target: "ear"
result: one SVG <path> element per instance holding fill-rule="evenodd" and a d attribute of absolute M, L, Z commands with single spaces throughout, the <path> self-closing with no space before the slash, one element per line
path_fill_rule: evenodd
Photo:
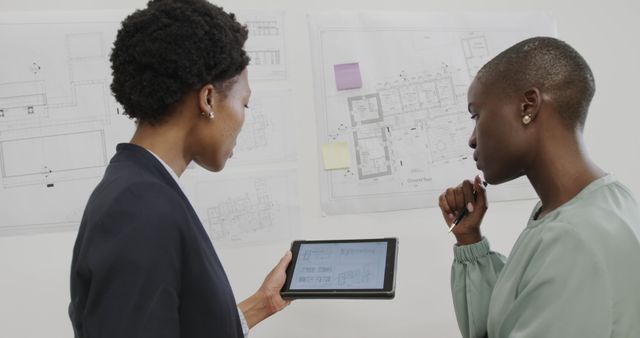
<path fill-rule="evenodd" d="M 542 93 L 539 89 L 535 87 L 531 87 L 524 92 L 522 96 L 521 110 L 521 115 L 523 119 L 527 116 L 532 122 L 536 118 L 541 109 L 543 101 Z"/>
<path fill-rule="evenodd" d="M 207 84 L 200 88 L 198 92 L 198 102 L 199 108 L 201 113 L 207 114 L 213 111 L 215 96 L 215 89 L 213 85 Z"/>

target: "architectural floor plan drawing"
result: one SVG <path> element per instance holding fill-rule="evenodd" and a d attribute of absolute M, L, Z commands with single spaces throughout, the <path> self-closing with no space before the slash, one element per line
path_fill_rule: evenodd
<path fill-rule="evenodd" d="M 292 116 L 289 100 L 290 91 L 262 91 L 255 89 L 251 97 L 249 107 L 245 112 L 245 121 L 238 137 L 233 157 L 228 162 L 229 167 L 252 165 L 267 163 L 291 161 L 296 159 L 294 140 L 296 136 L 295 131 L 291 126 Z"/>
<path fill-rule="evenodd" d="M 130 136 L 131 122 L 118 114 L 118 107 L 110 94 L 109 85 L 111 81 L 108 56 L 121 16 L 115 13 L 100 13 L 77 15 L 25 14 L 0 16 L 0 39 L 3 43 L 3 52 L 0 56 L 0 154 L 0 201 L 3 216 L 0 222 L 0 233 L 31 231 L 47 228 L 65 229 L 77 227 L 85 203 L 91 191 L 102 175 L 121 135 Z"/>
<path fill-rule="evenodd" d="M 130 141 L 135 124 L 123 114 L 110 92 L 111 74 L 109 56 L 120 22 L 129 12 L 102 11 L 98 12 L 13 13 L 0 15 L 0 40 L 3 44 L 0 56 L 0 211 L 0 234 L 74 229 L 79 225 L 84 207 L 91 192 L 100 179 L 118 143 Z M 229 161 L 230 167 L 295 160 L 295 151 L 287 125 L 290 114 L 287 92 L 262 92 L 256 90 L 251 102 L 254 113 L 248 112 L 244 131 L 239 138 L 235 158 Z M 277 237 L 286 231 L 281 228 L 289 225 L 282 214 L 289 206 L 283 192 L 277 190 L 272 205 L 257 196 L 256 187 L 252 186 L 249 195 L 230 196 L 226 203 L 205 210 L 201 218 L 233 230 L 225 238 L 250 242 L 264 233 L 267 238 Z M 283 13 L 244 11 L 242 18 L 251 31 L 246 50 L 252 58 L 250 72 L 252 79 L 278 80 L 286 78 L 283 26 Z M 223 223 L 212 221 L 225 215 L 222 211 L 243 203 L 251 210 L 250 215 L 236 216 L 236 221 L 250 221 L 252 216 L 264 223 L 246 225 L 257 227 L 254 235 L 247 229 L 240 229 L 226 217 Z M 267 226 L 268 219 L 263 212 L 266 205 L 270 208 L 275 225 Z M 193 182 L 186 177 L 184 184 L 189 185 Z M 271 180 L 266 180 L 266 187 L 270 189 Z"/>
<path fill-rule="evenodd" d="M 287 71 L 286 63 L 284 29 L 284 12 L 270 12 L 246 10 L 236 11 L 239 21 L 246 25 L 249 30 L 249 36 L 245 46 L 246 51 L 251 59 L 248 70 L 250 80 L 283 80 L 287 78 L 286 69 Z"/>
<path fill-rule="evenodd" d="M 265 180 L 257 178 L 254 182 L 255 195 L 250 196 L 249 192 L 245 192 L 243 196 L 229 197 L 224 201 L 216 205 L 206 209 L 206 213 L 205 220 L 209 227 L 210 236 L 215 240 L 242 240 L 243 235 L 250 234 L 262 231 L 266 231 L 274 227 L 274 213 L 278 207 L 269 194 L 267 189 Z"/>
<path fill-rule="evenodd" d="M 291 240 L 299 217 L 299 208 L 297 200 L 297 194 L 296 175 L 295 171 L 275 172 L 264 172 L 250 173 L 232 176 L 216 177 L 201 175 L 192 179 L 193 186 L 189 195 L 200 218 L 215 245 L 235 245 L 250 244 L 278 240 Z"/>
<path fill-rule="evenodd" d="M 350 288 L 357 289 L 361 288 L 380 289 L 384 284 L 386 243 L 357 243 L 350 244 L 350 248 L 343 248 L 335 244 L 327 244 L 301 245 L 295 270 L 292 276 L 291 287 L 297 289 L 346 289 Z"/>
<path fill-rule="evenodd" d="M 539 13 L 499 14 L 463 14 L 358 12 L 354 13 L 337 12 L 309 15 L 309 21 L 312 49 L 318 135 L 320 145 L 337 141 L 345 141 L 349 144 L 352 162 L 351 169 L 321 170 L 321 199 L 324 213 L 332 214 L 381 211 L 437 206 L 437 197 L 443 190 L 477 174 L 468 141 L 474 126 L 467 110 L 467 88 L 478 70 L 498 52 L 525 38 L 541 35 L 555 35 L 555 24 L 552 19 Z M 491 199 L 498 200 L 530 198 L 535 195 L 525 182 L 517 181 L 498 187 L 491 187 Z"/>

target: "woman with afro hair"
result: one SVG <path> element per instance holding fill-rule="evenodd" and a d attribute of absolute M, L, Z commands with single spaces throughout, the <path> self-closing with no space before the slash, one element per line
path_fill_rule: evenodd
<path fill-rule="evenodd" d="M 269 274 L 255 294 L 237 304 L 225 273 L 211 242 L 192 206 L 176 181 L 192 161 L 210 171 L 221 171 L 233 151 L 251 93 L 247 77 L 248 56 L 243 49 L 248 33 L 246 28 L 237 22 L 235 16 L 204 0 L 151 0 L 145 9 L 136 11 L 123 21 L 112 50 L 111 61 L 113 79 L 111 90 L 126 114 L 136 122 L 136 130 L 130 142 L 118 145 L 101 181 L 88 200 L 74 248 L 71 272 L 71 300 L 69 312 L 76 337 L 202 337 L 213 338 L 245 337 L 250 328 L 288 305 L 278 294 L 285 280 L 285 270 L 292 256 L 288 252 Z"/>

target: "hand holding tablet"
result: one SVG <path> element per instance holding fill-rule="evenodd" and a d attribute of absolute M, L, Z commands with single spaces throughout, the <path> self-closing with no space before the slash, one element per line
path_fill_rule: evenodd
<path fill-rule="evenodd" d="M 281 291 L 282 297 L 287 299 L 306 298 L 379 298 L 390 299 L 395 296 L 395 277 L 398 243 L 397 238 L 377 239 L 323 240 L 311 241 L 293 241 L 291 250 L 293 254 L 292 260 L 287 269 L 287 279 Z"/>

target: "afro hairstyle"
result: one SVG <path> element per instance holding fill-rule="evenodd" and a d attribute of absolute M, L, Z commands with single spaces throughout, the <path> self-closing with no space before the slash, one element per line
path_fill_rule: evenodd
<path fill-rule="evenodd" d="M 111 90 L 116 99 L 124 107 L 124 113 L 139 123 L 159 124 L 165 121 L 171 111 L 171 106 L 179 102 L 189 92 L 197 89 L 206 84 L 211 84 L 223 95 L 241 72 L 245 69 L 249 62 L 249 58 L 243 48 L 248 36 L 248 29 L 238 22 L 234 14 L 225 12 L 222 8 L 203 0 L 153 0 L 148 2 L 147 7 L 134 12 L 123 21 L 118 33 L 110 56 L 113 80 Z"/>

